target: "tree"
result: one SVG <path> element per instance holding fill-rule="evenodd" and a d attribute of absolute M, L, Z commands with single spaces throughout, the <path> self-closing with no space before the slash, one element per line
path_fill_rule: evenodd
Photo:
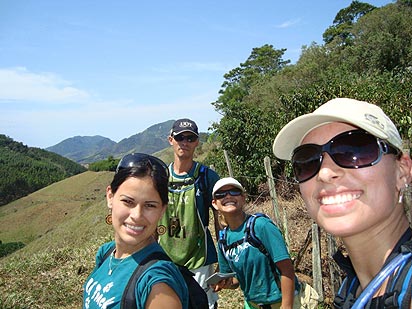
<path fill-rule="evenodd" d="M 219 93 L 221 94 L 216 102 L 212 103 L 218 112 L 222 114 L 223 116 L 219 123 L 215 123 L 211 126 L 216 130 L 217 139 L 225 150 L 227 150 L 232 161 L 232 167 L 237 176 L 247 174 L 252 177 L 244 180 L 245 185 L 249 188 L 250 194 L 256 188 L 255 184 L 262 181 L 262 177 L 264 173 L 262 162 L 257 159 L 270 153 L 270 140 L 266 139 L 268 127 L 266 125 L 272 116 L 262 104 L 248 104 L 248 97 L 253 95 L 254 89 L 259 88 L 261 84 L 264 84 L 289 64 L 291 61 L 282 59 L 285 49 L 275 50 L 272 45 L 267 44 L 259 48 L 254 48 L 251 54 L 246 61 L 236 68 L 224 75 L 225 80 Z M 222 158 L 215 153 L 214 156 L 218 166 L 223 167 Z"/>
<path fill-rule="evenodd" d="M 396 124 L 404 141 L 412 138 L 412 103 L 410 90 L 412 86 L 412 30 L 410 20 L 412 20 L 412 7 L 401 3 L 390 4 L 382 8 L 376 9 L 369 5 L 354 1 L 349 8 L 341 10 L 335 19 L 336 24 L 346 24 L 350 26 L 348 45 L 335 45 L 337 37 L 331 42 L 324 45 L 313 44 L 303 48 L 301 57 L 295 65 L 290 65 L 282 59 L 284 49 L 276 50 L 270 45 L 254 49 L 246 62 L 224 75 L 225 80 L 220 91 L 220 95 L 214 106 L 223 116 L 220 122 L 212 125 L 221 148 L 228 151 L 234 175 L 242 180 L 252 194 L 257 193 L 259 184 L 264 181 L 263 159 L 266 155 L 273 157 L 272 144 L 276 135 L 283 126 L 293 118 L 312 111 L 329 100 L 338 97 L 348 97 L 373 103 L 381 107 Z M 221 149 L 215 148 L 207 162 L 214 164 L 221 175 L 227 175 L 224 171 L 225 163 Z M 282 161 L 276 167 L 274 174 L 277 179 L 290 180 L 290 166 Z M 293 186 L 288 186 L 285 191 L 293 191 Z"/>
<path fill-rule="evenodd" d="M 326 29 L 326 30 L 323 34 L 324 43 L 328 44 L 333 41 L 337 42 L 337 45 L 347 45 L 351 43 L 353 37 L 352 32 L 352 27 L 357 21 L 361 17 L 365 15 L 375 9 L 376 7 L 367 3 L 356 1 L 352 1 L 352 3 L 346 8 L 340 10 L 337 14 L 333 22 L 333 25 Z"/>
<path fill-rule="evenodd" d="M 391 71 L 401 68 L 407 67 L 412 65 L 412 6 L 408 6 L 397 4 L 391 4 L 382 8 L 375 10 L 362 18 L 353 26 L 353 45 L 346 49 L 342 55 L 350 67 L 358 72 Z"/>

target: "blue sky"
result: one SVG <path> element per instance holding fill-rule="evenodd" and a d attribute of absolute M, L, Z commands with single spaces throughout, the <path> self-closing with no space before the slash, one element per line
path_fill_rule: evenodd
<path fill-rule="evenodd" d="M 105 136 L 117 142 L 142 131 L 154 124 L 177 118 L 190 118 L 197 122 L 200 130 L 205 132 L 212 122 L 219 121 L 220 117 L 211 104 L 218 98 L 220 87 L 224 80 L 223 75 L 247 60 L 253 48 L 271 43 L 276 49 L 287 48 L 283 59 L 294 62 L 299 58 L 301 47 L 315 42 L 322 44 L 322 33 L 331 25 L 338 11 L 350 5 L 351 1 L 337 0 L 321 0 L 317 1 L 297 0 L 282 1 L 266 0 L 252 2 L 243 0 L 195 1 L 140 1 L 72 0 L 68 1 L 44 0 L 0 0 L 0 132 L 28 146 L 46 148 L 74 136 Z M 378 7 L 393 2 L 389 0 L 366 1 Z"/>

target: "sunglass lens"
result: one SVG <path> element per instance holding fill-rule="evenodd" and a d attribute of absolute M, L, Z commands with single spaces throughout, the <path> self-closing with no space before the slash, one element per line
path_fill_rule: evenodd
<path fill-rule="evenodd" d="M 198 137 L 195 135 L 188 135 L 186 136 L 182 134 L 178 134 L 173 137 L 177 142 L 180 142 L 185 140 L 190 143 L 191 143 L 197 140 Z"/>
<path fill-rule="evenodd" d="M 182 135 L 177 135 L 173 136 L 174 140 L 178 142 L 180 142 L 184 140 L 184 136 Z"/>
<path fill-rule="evenodd" d="M 298 182 L 303 182 L 311 178 L 319 171 L 321 164 L 321 148 L 319 145 L 311 144 L 306 144 L 297 148 L 294 153 L 292 159 L 292 165 L 295 177 Z"/>
<path fill-rule="evenodd" d="M 343 135 L 335 139 L 330 148 L 331 155 L 336 164 L 345 168 L 359 168 L 369 166 L 379 158 L 380 150 L 376 139 L 374 136 L 361 131 L 356 131 L 350 134 Z"/>
<path fill-rule="evenodd" d="M 219 191 L 214 194 L 214 198 L 216 199 L 220 199 L 224 198 L 227 194 L 230 194 L 232 196 L 238 196 L 242 194 L 242 191 L 238 189 L 230 189 L 232 190 L 220 191 Z"/>
<path fill-rule="evenodd" d="M 225 197 L 227 193 L 225 192 L 217 192 L 214 194 L 214 198 L 217 199 L 221 199 Z"/>
<path fill-rule="evenodd" d="M 241 195 L 242 192 L 240 190 L 236 189 L 232 190 L 230 190 L 229 193 L 231 196 L 237 196 Z"/>
<path fill-rule="evenodd" d="M 197 137 L 194 135 L 189 135 L 191 136 L 186 136 L 186 138 L 189 143 L 193 142 L 197 140 Z"/>

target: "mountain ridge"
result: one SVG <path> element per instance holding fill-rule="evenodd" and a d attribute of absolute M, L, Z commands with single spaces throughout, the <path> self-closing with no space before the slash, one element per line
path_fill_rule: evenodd
<path fill-rule="evenodd" d="M 128 153 L 135 152 L 141 152 L 151 154 L 155 153 L 169 146 L 167 139 L 171 128 L 175 120 L 169 120 L 164 122 L 155 124 L 149 127 L 143 131 L 130 136 L 121 140 L 117 143 L 108 138 L 99 135 L 91 136 L 77 136 L 66 139 L 55 145 L 46 148 L 47 151 L 53 152 L 81 164 L 88 164 L 106 159 L 110 156 L 115 158 L 119 158 Z"/>

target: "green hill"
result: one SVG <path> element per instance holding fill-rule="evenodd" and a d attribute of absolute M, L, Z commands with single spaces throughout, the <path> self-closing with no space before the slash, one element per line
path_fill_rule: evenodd
<path fill-rule="evenodd" d="M 38 148 L 28 147 L 4 135 L 0 135 L 0 206 L 8 203 L 60 180 L 87 171 L 84 167 L 72 161 L 57 154 Z"/>
<path fill-rule="evenodd" d="M 108 240 L 112 233 L 112 229 L 104 223 L 107 210 L 105 199 L 105 189 L 112 179 L 113 173 L 109 172 L 86 172 L 63 180 L 0 208 L 0 252 L 3 256 L 0 261 L 0 308 L 81 308 L 82 292 L 82 284 L 94 266 L 94 256 L 99 245 Z M 23 248 L 13 253 L 6 255 L 10 249 L 16 248 L 16 244 Z"/>

